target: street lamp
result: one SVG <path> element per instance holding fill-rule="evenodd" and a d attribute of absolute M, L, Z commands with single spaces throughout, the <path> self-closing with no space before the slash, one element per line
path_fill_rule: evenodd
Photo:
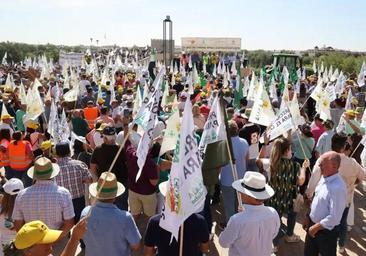
<path fill-rule="evenodd" d="M 165 19 L 163 21 L 163 59 L 165 67 L 166 67 L 170 64 L 173 57 L 173 40 L 172 35 L 173 23 L 168 14 Z M 167 41 L 167 25 L 169 25 L 169 34 L 168 43 Z M 169 54 L 169 57 L 166 55 Z"/>

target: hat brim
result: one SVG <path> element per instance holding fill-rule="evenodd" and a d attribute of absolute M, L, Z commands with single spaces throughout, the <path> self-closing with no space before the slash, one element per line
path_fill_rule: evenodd
<path fill-rule="evenodd" d="M 267 183 L 265 186 L 265 190 L 261 192 L 257 192 L 250 190 L 247 189 L 242 186 L 242 180 L 237 180 L 233 182 L 232 185 L 233 188 L 241 193 L 245 194 L 256 199 L 261 200 L 265 200 L 273 196 L 274 195 L 274 191 Z"/>
<path fill-rule="evenodd" d="M 170 181 L 165 181 L 159 184 L 159 190 L 161 194 L 165 197 L 167 193 L 167 189 L 168 183 Z"/>
<path fill-rule="evenodd" d="M 60 167 L 56 164 L 52 163 L 52 166 L 53 170 L 51 176 L 48 178 L 46 179 L 51 179 L 55 177 L 59 174 L 60 171 Z M 34 179 L 34 166 L 33 166 L 28 169 L 27 174 L 30 178 Z M 43 179 L 37 178 L 35 179 L 40 180 L 41 180 Z"/>
<path fill-rule="evenodd" d="M 51 244 L 57 241 L 62 233 L 62 231 L 58 230 L 49 229 L 46 234 L 40 242 L 37 243 L 40 244 Z"/>
<path fill-rule="evenodd" d="M 89 185 L 89 193 L 95 198 L 104 200 L 111 199 L 115 198 L 121 195 L 125 192 L 125 187 L 119 182 L 117 182 L 117 193 L 114 195 L 111 194 L 111 195 L 104 194 L 102 193 L 97 196 L 97 187 L 98 183 L 96 182 Z"/>

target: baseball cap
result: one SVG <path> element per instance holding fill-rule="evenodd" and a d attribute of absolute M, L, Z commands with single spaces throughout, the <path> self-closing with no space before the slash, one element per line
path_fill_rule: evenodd
<path fill-rule="evenodd" d="M 3 186 L 3 188 L 6 193 L 10 195 L 15 195 L 19 193 L 20 191 L 24 189 L 24 186 L 21 180 L 16 178 L 10 178 Z"/>
<path fill-rule="evenodd" d="M 58 239 L 63 231 L 49 229 L 46 224 L 41 221 L 33 221 L 28 223 L 27 223 L 20 229 L 16 235 L 14 243 L 16 248 L 20 250 L 28 248 L 36 244 L 49 244 L 53 243 L 58 240 Z"/>
<path fill-rule="evenodd" d="M 106 126 L 103 130 L 103 135 L 115 135 L 116 131 L 114 127 L 108 126 Z"/>

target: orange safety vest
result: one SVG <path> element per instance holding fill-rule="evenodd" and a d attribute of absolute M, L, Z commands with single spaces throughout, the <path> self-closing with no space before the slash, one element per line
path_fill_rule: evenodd
<path fill-rule="evenodd" d="M 23 141 L 17 141 L 17 145 L 14 144 L 14 141 L 10 142 L 9 147 L 8 145 L 9 160 L 10 166 L 12 169 L 19 170 L 23 170 L 28 168 L 32 162 L 28 155 L 26 151 L 27 144 L 29 144 L 29 142 L 21 140 Z"/>
<path fill-rule="evenodd" d="M 8 152 L 9 141 L 5 139 L 2 139 L 0 143 L 1 145 L 4 144 L 5 144 L 5 151 L 1 150 L 0 151 L 0 167 L 10 166 L 9 165 L 9 158 L 8 154 L 7 150 Z"/>
<path fill-rule="evenodd" d="M 91 107 L 93 108 L 86 107 L 88 108 L 84 108 L 84 114 L 85 120 L 86 120 L 88 124 L 90 129 L 93 129 L 94 127 L 95 122 L 98 116 L 98 108 L 96 107 Z"/>

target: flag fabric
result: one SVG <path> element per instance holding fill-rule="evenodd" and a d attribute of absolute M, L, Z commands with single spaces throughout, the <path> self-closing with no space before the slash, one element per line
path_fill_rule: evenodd
<path fill-rule="evenodd" d="M 347 98 L 345 106 L 345 110 L 353 109 L 352 108 L 352 97 L 353 97 L 351 89 L 349 89 L 348 92 Z"/>
<path fill-rule="evenodd" d="M 285 109 L 280 110 L 280 111 L 276 117 L 270 125 L 267 130 L 267 133 L 270 139 L 271 140 L 272 140 L 280 136 L 285 133 L 289 130 L 293 128 L 294 124 L 293 119 L 292 121 L 291 113 L 288 107 L 283 108 Z M 261 138 L 261 143 L 263 140 L 263 138 Z"/>
<path fill-rule="evenodd" d="M 255 75 L 254 70 L 252 73 L 252 78 L 250 82 L 249 88 L 247 96 L 247 100 L 251 100 L 253 101 L 255 100 L 258 93 L 259 85 L 259 83 Z"/>
<path fill-rule="evenodd" d="M 7 52 L 5 52 L 4 56 L 3 56 L 1 64 L 3 65 L 7 65 L 8 64 L 7 61 Z"/>
<path fill-rule="evenodd" d="M 59 124 L 58 131 L 57 131 L 60 136 L 61 143 L 69 140 L 70 134 L 70 128 L 68 124 L 66 116 L 65 109 L 63 109 L 61 117 Z"/>
<path fill-rule="evenodd" d="M 365 84 L 366 69 L 366 65 L 364 61 L 363 63 L 360 70 L 357 80 L 357 84 L 360 86 L 364 86 Z"/>
<path fill-rule="evenodd" d="M 154 129 L 158 114 L 160 95 L 160 85 L 163 79 L 165 72 L 165 68 L 162 68 L 155 80 L 152 86 L 153 89 L 150 100 L 148 101 L 146 105 L 142 106 L 144 109 L 141 116 L 137 116 L 136 123 L 142 126 L 144 133 L 139 142 L 136 153 L 138 159 L 137 163 L 139 167 L 139 170 L 136 176 L 136 182 L 140 178 L 141 172 L 145 164 L 146 159 L 153 137 L 153 129 Z"/>
<path fill-rule="evenodd" d="M 167 125 L 165 130 L 164 135 L 159 154 L 160 156 L 167 152 L 175 149 L 176 145 L 175 145 L 177 141 L 179 134 L 181 124 L 180 121 L 179 113 L 178 109 L 174 108 L 173 110 L 173 114 L 167 119 L 166 123 Z"/>
<path fill-rule="evenodd" d="M 161 213 L 162 217 L 159 224 L 162 228 L 170 232 L 175 239 L 178 240 L 179 229 L 186 219 L 194 213 L 203 207 L 207 192 L 203 182 L 201 167 L 201 159 L 198 153 L 198 148 L 197 141 L 194 135 L 194 123 L 192 113 L 192 104 L 188 99 L 185 104 L 180 135 L 175 151 L 171 169 L 169 182 L 167 184 L 167 194 L 166 194 L 164 206 Z"/>
<path fill-rule="evenodd" d="M 44 111 L 44 105 L 38 90 L 38 87 L 43 85 L 38 81 L 37 77 L 35 81 L 34 81 L 32 89 L 28 90 L 26 101 L 27 102 L 26 113 L 23 120 L 36 120 Z"/>
<path fill-rule="evenodd" d="M 79 93 L 79 86 L 77 82 L 73 87 L 74 88 L 72 88 L 63 95 L 64 100 L 67 102 L 73 102 L 77 101 Z"/>
<path fill-rule="evenodd" d="M 271 125 L 270 124 L 275 117 L 274 111 L 273 111 L 269 97 L 266 90 L 265 90 L 262 79 L 259 83 L 260 84 L 257 96 L 253 106 L 252 109 L 249 119 L 250 122 L 265 126 Z"/>
<path fill-rule="evenodd" d="M 317 74 L 317 68 L 315 60 L 314 59 L 312 68 L 315 75 L 316 72 Z"/>
<path fill-rule="evenodd" d="M 206 145 L 219 141 L 227 139 L 224 118 L 220 102 L 220 97 L 216 96 L 213 101 L 210 111 L 208 115 L 207 120 L 204 126 L 203 131 L 198 149 L 201 157 L 202 160 L 204 155 Z"/>
<path fill-rule="evenodd" d="M 241 82 L 240 76 L 241 75 L 237 74 L 235 82 L 236 82 L 236 84 L 234 92 L 234 103 L 235 108 L 239 109 L 240 107 L 240 101 L 243 97 L 243 84 Z"/>
<path fill-rule="evenodd" d="M 300 113 L 300 110 L 298 102 L 297 95 L 295 92 L 292 100 L 288 102 L 288 107 L 290 111 L 294 124 L 295 128 L 296 127 L 305 123 L 305 121 L 302 117 Z"/>

